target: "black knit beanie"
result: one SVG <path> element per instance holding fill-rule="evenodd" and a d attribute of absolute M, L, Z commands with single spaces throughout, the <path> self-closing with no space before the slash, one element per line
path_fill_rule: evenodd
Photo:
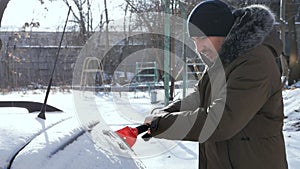
<path fill-rule="evenodd" d="M 194 37 L 194 36 L 198 37 L 205 36 L 219 36 L 226 37 L 230 30 L 234 22 L 234 17 L 231 10 L 230 9 L 224 2 L 217 0 L 208 0 L 200 3 L 193 9 L 188 18 L 188 33 L 190 37 Z"/>

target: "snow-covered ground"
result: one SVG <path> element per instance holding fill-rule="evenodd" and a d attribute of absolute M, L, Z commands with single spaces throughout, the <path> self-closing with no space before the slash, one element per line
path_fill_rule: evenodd
<path fill-rule="evenodd" d="M 115 135 L 113 131 L 128 126 L 135 126 L 139 125 L 147 114 L 154 108 L 162 106 L 160 102 L 156 104 L 150 104 L 151 97 L 148 92 L 129 93 L 123 92 L 121 94 L 112 92 L 107 95 L 103 93 L 95 94 L 91 92 L 72 91 L 58 92 L 51 92 L 47 103 L 65 111 L 63 112 L 50 112 L 46 114 L 46 120 L 36 118 L 38 113 L 28 113 L 24 110 L 19 108 L 0 108 L 0 169 L 5 168 L 9 168 L 8 162 L 13 158 L 12 168 L 20 169 L 27 168 L 33 169 L 50 168 L 60 169 L 67 168 L 79 169 L 86 168 L 104 168 L 141 169 L 145 168 L 150 169 L 170 168 L 179 169 L 196 169 L 198 161 L 198 144 L 193 142 L 178 142 L 159 139 L 152 139 L 146 143 L 139 136 L 132 150 L 128 147 Z M 291 169 L 297 169 L 300 165 L 300 89 L 293 89 L 283 91 L 286 118 L 285 119 L 284 131 L 289 167 Z M 44 89 L 24 92 L 13 92 L 0 95 L 0 101 L 21 100 L 43 102 L 45 93 Z M 18 149 L 21 149 L 24 145 L 24 148 L 14 157 Z M 159 92 L 157 96 L 158 101 L 162 100 Z M 27 145 L 26 142 L 31 139 L 33 140 Z"/>

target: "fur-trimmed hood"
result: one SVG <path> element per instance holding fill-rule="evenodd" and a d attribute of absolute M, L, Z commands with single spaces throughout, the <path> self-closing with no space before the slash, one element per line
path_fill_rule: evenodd
<path fill-rule="evenodd" d="M 273 29 L 275 21 L 275 17 L 268 7 L 261 5 L 252 5 L 247 7 L 238 9 L 233 12 L 235 17 L 235 21 L 232 28 L 227 36 L 223 45 L 220 52 L 220 57 L 223 64 L 228 65 L 239 56 L 256 47 L 262 44 L 266 38 Z"/>

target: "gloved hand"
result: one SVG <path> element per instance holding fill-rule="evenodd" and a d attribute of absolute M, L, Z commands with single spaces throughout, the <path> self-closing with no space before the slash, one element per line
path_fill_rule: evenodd
<path fill-rule="evenodd" d="M 147 126 L 151 126 L 151 123 L 154 117 L 154 115 L 149 115 L 145 117 L 144 124 L 149 125 Z M 150 127 L 147 132 L 148 133 L 145 133 L 142 137 L 143 140 L 145 141 L 149 141 L 152 136 L 151 134 Z"/>

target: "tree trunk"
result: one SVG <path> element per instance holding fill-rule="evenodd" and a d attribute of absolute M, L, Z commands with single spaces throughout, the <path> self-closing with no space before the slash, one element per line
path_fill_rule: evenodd
<path fill-rule="evenodd" d="M 292 84 L 299 79 L 299 71 L 300 71 L 299 67 L 299 63 L 297 47 L 297 34 L 295 24 L 295 17 L 297 13 L 297 7 L 293 2 L 292 0 L 287 0 L 286 3 L 287 14 L 288 30 L 290 46 L 289 66 L 290 68 L 290 76 L 288 82 L 290 86 Z"/>

